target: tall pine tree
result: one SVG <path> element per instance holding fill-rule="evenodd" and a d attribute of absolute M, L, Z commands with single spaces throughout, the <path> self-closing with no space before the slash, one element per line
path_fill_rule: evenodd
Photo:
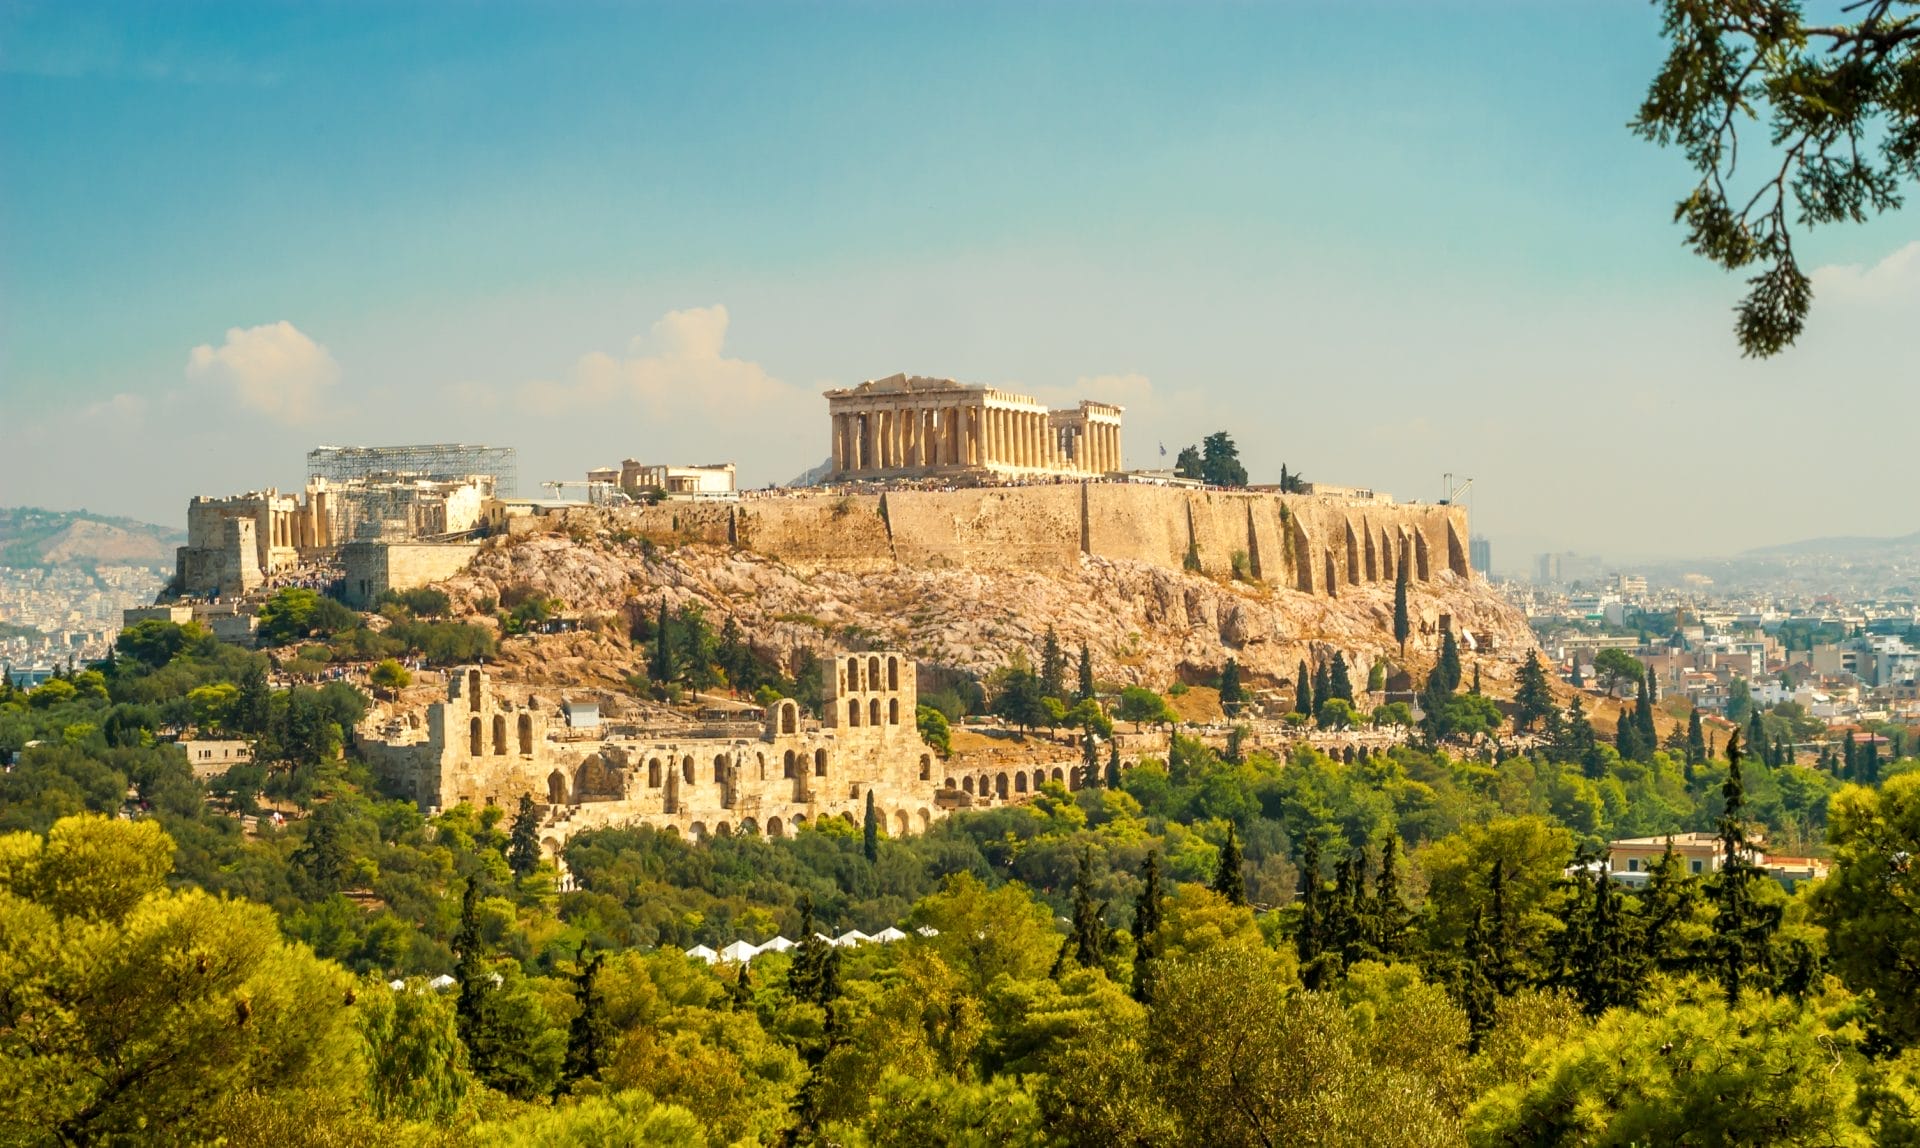
<path fill-rule="evenodd" d="M 1442 675 L 1447 694 L 1451 694 L 1457 692 L 1462 681 L 1462 666 L 1460 650 L 1452 628 L 1448 626 L 1444 631 L 1441 651 L 1435 672 Z"/>
<path fill-rule="evenodd" d="M 1296 672 L 1295 685 L 1295 712 L 1310 718 L 1314 716 L 1311 677 L 1307 662 L 1302 659 Z"/>
<path fill-rule="evenodd" d="M 538 817 L 532 797 L 524 793 L 520 796 L 517 810 L 511 827 L 506 857 L 510 869 L 518 876 L 527 876 L 536 870 L 540 862 L 540 846 L 538 836 Z"/>
<path fill-rule="evenodd" d="M 1397 574 L 1394 606 L 1393 627 L 1394 636 L 1404 660 L 1407 643 L 1411 634 L 1411 628 L 1408 602 L 1409 574 L 1406 558 L 1403 553 Z"/>
<path fill-rule="evenodd" d="M 879 827 L 873 791 L 869 789 L 866 794 L 863 828 L 863 854 L 869 865 L 877 863 Z"/>
<path fill-rule="evenodd" d="M 1244 704 L 1245 696 L 1237 659 L 1229 657 L 1226 662 L 1221 675 L 1219 690 L 1219 700 L 1223 710 L 1229 719 L 1237 718 Z"/>
<path fill-rule="evenodd" d="M 1536 722 L 1547 717 L 1557 709 L 1545 669 L 1536 651 L 1530 651 L 1520 671 L 1514 700 L 1516 708 L 1515 719 L 1517 728 L 1523 731 L 1531 730 Z"/>
<path fill-rule="evenodd" d="M 1217 869 L 1211 887 L 1213 891 L 1224 897 L 1234 906 L 1243 906 L 1247 904 L 1242 867 L 1242 860 L 1235 827 L 1230 822 L 1228 838 L 1220 850 Z"/>
<path fill-rule="evenodd" d="M 1348 665 L 1343 651 L 1336 651 L 1329 676 L 1330 697 L 1343 699 L 1351 704 L 1354 700 L 1354 693 Z"/>
<path fill-rule="evenodd" d="M 1077 670 L 1077 684 L 1074 702 L 1093 700 L 1097 694 L 1089 646 L 1083 642 L 1080 647 Z"/>
<path fill-rule="evenodd" d="M 1049 625 L 1043 640 L 1040 675 L 1042 696 L 1065 701 L 1069 698 L 1066 685 L 1067 662 L 1066 657 L 1053 627 Z"/>
<path fill-rule="evenodd" d="M 672 627 L 666 599 L 663 594 L 659 605 L 654 646 L 649 666 L 649 676 L 655 684 L 664 685 L 674 680 L 678 673 L 678 668 L 672 641 Z"/>
<path fill-rule="evenodd" d="M 1719 823 L 1721 865 L 1710 882 L 1709 893 L 1715 908 L 1712 950 L 1712 970 L 1730 1000 L 1737 1003 L 1744 991 L 1770 988 L 1773 980 L 1772 939 L 1780 924 L 1781 910 L 1779 903 L 1762 903 L 1755 895 L 1755 884 L 1765 876 L 1755 863 L 1746 830 L 1741 752 L 1737 730 L 1727 746 L 1728 774 L 1722 788 L 1724 809 Z"/>
<path fill-rule="evenodd" d="M 1107 903 L 1094 901 L 1090 847 L 1083 847 L 1079 862 L 1073 902 L 1072 928 L 1068 941 L 1068 949 L 1076 962 L 1085 968 L 1104 968 L 1108 947 L 1109 935 L 1104 919 Z"/>
<path fill-rule="evenodd" d="M 1162 889 L 1157 850 L 1150 850 L 1140 869 L 1141 890 L 1135 902 L 1131 929 L 1134 941 L 1133 974 L 1132 992 L 1135 999 L 1148 1004 L 1153 1002 L 1156 977 L 1156 963 L 1161 953 Z"/>

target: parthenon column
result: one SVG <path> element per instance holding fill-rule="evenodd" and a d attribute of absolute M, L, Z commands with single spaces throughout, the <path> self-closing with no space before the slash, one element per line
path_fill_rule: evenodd
<path fill-rule="evenodd" d="M 831 419 L 831 439 L 832 467 L 835 472 L 842 472 L 845 468 L 843 444 L 844 416 L 836 414 Z"/>

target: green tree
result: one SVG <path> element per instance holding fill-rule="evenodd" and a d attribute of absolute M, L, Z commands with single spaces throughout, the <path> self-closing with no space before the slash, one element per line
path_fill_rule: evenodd
<path fill-rule="evenodd" d="M 0 836 L 0 1107 L 0 1128 L 20 1142 L 78 1144 L 197 1141 L 211 1138 L 215 1106 L 251 1088 L 283 1102 L 305 1090 L 344 1087 L 355 1065 L 348 976 L 283 937 L 270 909 L 192 889 L 169 889 L 175 845 L 157 822 L 78 816 L 60 819 L 45 837 L 23 833 Z"/>
<path fill-rule="evenodd" d="M 452 1123 L 472 1085 L 464 1046 L 459 1040 L 453 1002 L 415 977 L 396 990 L 381 985 L 369 986 L 357 1009 L 361 1035 L 366 1051 L 369 1101 L 377 1118 L 445 1124 Z"/>
<path fill-rule="evenodd" d="M 1312 685 L 1312 677 L 1306 661 L 1302 659 L 1296 672 L 1295 683 L 1295 703 L 1294 712 L 1308 718 L 1312 717 L 1317 711 L 1313 698 Z"/>
<path fill-rule="evenodd" d="M 869 866 L 878 862 L 878 850 L 879 828 L 872 789 L 868 789 L 866 794 L 863 827 L 862 849 L 863 855 Z"/>
<path fill-rule="evenodd" d="M 1120 719 L 1140 724 L 1170 725 L 1178 721 L 1178 717 L 1162 695 L 1146 687 L 1129 686 L 1122 689 L 1115 715 Z"/>
<path fill-rule="evenodd" d="M 1205 480 L 1204 464 L 1199 449 L 1195 446 L 1188 446 L 1181 449 L 1176 457 L 1175 474 L 1180 477 L 1197 480 Z"/>
<path fill-rule="evenodd" d="M 1715 908 L 1712 956 L 1713 972 L 1730 1000 L 1737 1001 L 1746 988 L 1769 989 L 1773 981 L 1772 939 L 1781 922 L 1781 906 L 1761 900 L 1755 894 L 1755 885 L 1766 878 L 1754 860 L 1754 851 L 1747 836 L 1741 750 L 1737 731 L 1731 735 L 1727 749 L 1728 773 L 1722 788 L 1723 808 L 1718 827 L 1722 864 L 1709 883 L 1709 897 Z"/>
<path fill-rule="evenodd" d="M 604 963 L 604 953 L 595 953 L 591 959 L 579 958 L 577 971 L 572 976 L 576 1012 L 571 1022 L 563 1078 L 573 1082 L 596 1079 L 604 1062 L 611 1035 L 605 996 L 597 982 Z M 747 965 L 740 968 L 740 981 L 745 982 Z"/>
<path fill-rule="evenodd" d="M 1220 849 L 1217 867 L 1210 888 L 1235 906 L 1243 906 L 1247 904 L 1241 852 L 1235 828 L 1230 822 L 1226 841 Z"/>
<path fill-rule="evenodd" d="M 1245 692 L 1241 682 L 1240 670 L 1236 659 L 1229 657 L 1222 671 L 1219 688 L 1219 699 L 1223 710 L 1229 719 L 1237 718 L 1245 702 Z"/>
<path fill-rule="evenodd" d="M 1707 749 L 1698 708 L 1690 708 L 1686 740 L 1686 759 L 1689 765 L 1705 762 L 1707 755 Z"/>
<path fill-rule="evenodd" d="M 1083 847 L 1079 860 L 1072 905 L 1071 930 L 1064 949 L 1081 967 L 1103 969 L 1107 960 L 1110 937 L 1104 918 L 1108 902 L 1095 900 L 1092 891 L 1093 880 L 1090 847 Z"/>
<path fill-rule="evenodd" d="M 1875 1023 L 1902 1045 L 1920 1044 L 1920 773 L 1909 772 L 1890 777 L 1879 790 L 1851 785 L 1832 798 L 1828 815 L 1828 834 L 1834 858 L 1831 876 L 1814 888 L 1809 900 L 1815 920 L 1827 929 L 1827 948 L 1835 971 L 1852 990 L 1869 996 L 1874 1003 Z"/>
<path fill-rule="evenodd" d="M 1132 996 L 1146 1005 L 1153 1002 L 1156 963 L 1161 955 L 1160 927 L 1162 919 L 1163 897 L 1158 851 L 1150 848 L 1139 870 L 1140 890 L 1135 900 L 1131 928 L 1134 944 Z"/>
<path fill-rule="evenodd" d="M 1235 488 L 1247 486 L 1249 475 L 1239 459 L 1237 448 L 1228 432 L 1222 430 L 1206 436 L 1202 443 L 1201 477 L 1210 485 Z"/>
<path fill-rule="evenodd" d="M 660 602 L 648 672 L 650 679 L 657 685 L 663 686 L 673 681 L 679 674 L 678 660 L 674 649 L 671 623 L 666 599 L 663 594 Z"/>
<path fill-rule="evenodd" d="M 1332 664 L 1329 677 L 1329 691 L 1332 698 L 1343 700 L 1350 704 L 1354 703 L 1354 693 L 1348 665 L 1343 652 L 1336 651 Z"/>
<path fill-rule="evenodd" d="M 1598 651 L 1594 658 L 1594 666 L 1602 688 L 1610 692 L 1623 682 L 1643 680 L 1644 666 L 1633 654 L 1623 649 L 1609 648 Z"/>
<path fill-rule="evenodd" d="M 520 797 L 510 831 L 506 857 L 510 869 L 518 876 L 524 877 L 530 875 L 538 868 L 541 858 L 541 848 L 538 836 L 539 816 L 531 796 L 523 793 Z"/>
<path fill-rule="evenodd" d="M 1408 601 L 1409 583 L 1409 572 L 1407 560 L 1403 554 L 1399 564 L 1396 580 L 1393 622 L 1393 634 L 1404 659 L 1406 645 L 1411 635 L 1411 626 Z"/>
<path fill-rule="evenodd" d="M 1066 656 L 1053 627 L 1049 625 L 1043 640 L 1040 677 L 1041 696 L 1067 701 L 1069 697 L 1066 685 Z"/>
<path fill-rule="evenodd" d="M 1458 642 L 1450 626 L 1443 633 L 1441 652 L 1434 672 L 1441 677 L 1446 693 L 1457 692 L 1462 682 L 1462 662 Z"/>
<path fill-rule="evenodd" d="M 943 757 L 951 754 L 951 729 L 946 715 L 939 710 L 925 705 L 918 705 L 916 709 L 916 724 L 921 739 Z"/>
<path fill-rule="evenodd" d="M 1077 685 L 1073 702 L 1093 701 L 1097 695 L 1092 661 L 1088 645 L 1083 642 L 1080 646 L 1077 669 Z"/>
<path fill-rule="evenodd" d="M 412 676 L 396 659 L 386 658 L 377 663 L 370 672 L 369 679 L 374 686 L 390 690 L 404 689 L 411 684 Z"/>
<path fill-rule="evenodd" d="M 1759 266 L 1737 311 L 1736 333 L 1744 354 L 1766 358 L 1795 343 L 1812 301 L 1812 282 L 1797 264 L 1791 222 L 1806 227 L 1844 221 L 1863 222 L 1872 214 L 1899 208 L 1902 186 L 1920 174 L 1920 17 L 1906 0 L 1865 0 L 1811 20 L 1793 0 L 1662 0 L 1663 30 L 1671 48 L 1631 126 L 1637 136 L 1681 149 L 1700 181 L 1675 207 L 1691 250 L 1731 272 Z M 1739 147 L 1741 129 L 1765 116 L 1767 150 Z M 1733 184 L 1737 159 L 1747 159 L 1751 185 Z"/>
<path fill-rule="evenodd" d="M 1049 724 L 1051 719 L 1045 704 L 1046 697 L 1039 679 L 1033 672 L 1022 665 L 1016 665 L 1008 671 L 992 704 L 992 714 L 1014 724 L 1024 732 L 1035 727 Z"/>

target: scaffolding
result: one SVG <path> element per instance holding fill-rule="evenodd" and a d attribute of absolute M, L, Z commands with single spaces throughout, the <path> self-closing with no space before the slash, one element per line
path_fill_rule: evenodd
<path fill-rule="evenodd" d="M 308 478 L 323 478 L 334 484 L 371 480 L 452 482 L 478 475 L 492 476 L 495 495 L 502 498 L 517 496 L 517 460 L 515 448 L 469 444 L 422 444 L 382 447 L 351 447 L 321 446 L 307 453 Z"/>

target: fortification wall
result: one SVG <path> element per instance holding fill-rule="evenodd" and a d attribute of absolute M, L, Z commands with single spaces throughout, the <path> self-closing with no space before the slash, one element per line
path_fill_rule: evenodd
<path fill-rule="evenodd" d="M 735 539 L 740 546 L 802 568 L 830 568 L 855 571 L 894 569 L 895 560 L 886 522 L 881 513 L 882 499 L 876 495 L 843 495 L 758 500 L 734 506 Z"/>
<path fill-rule="evenodd" d="M 403 590 L 424 586 L 451 576 L 466 568 L 480 548 L 478 543 L 448 543 L 354 542 L 342 548 L 341 559 L 344 570 L 343 594 L 348 604 L 360 608 L 367 608 L 387 590 Z"/>
<path fill-rule="evenodd" d="M 947 492 L 893 491 L 884 496 L 884 515 L 891 534 L 893 557 L 899 566 L 912 569 L 951 568 L 998 569 L 1071 567 L 1081 551 L 1082 499 L 1080 484 L 1015 488 L 974 488 Z"/>

